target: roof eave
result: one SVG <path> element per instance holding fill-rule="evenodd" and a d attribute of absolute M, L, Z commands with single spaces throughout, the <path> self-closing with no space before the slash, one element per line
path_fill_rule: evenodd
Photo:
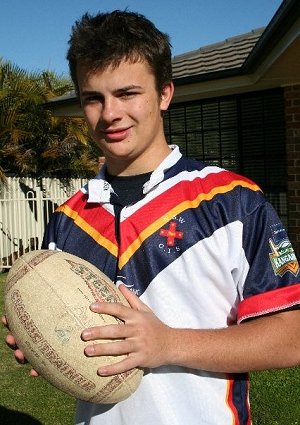
<path fill-rule="evenodd" d="M 43 106 L 46 108 L 53 108 L 58 107 L 62 105 L 67 105 L 65 106 L 72 104 L 72 105 L 77 102 L 80 104 L 80 101 L 74 90 L 74 94 L 70 93 L 69 97 L 62 96 L 61 98 L 56 98 L 48 100 Z"/>
<path fill-rule="evenodd" d="M 294 24 L 299 17 L 300 13 L 300 2 L 297 0 L 284 0 L 276 13 L 267 26 L 259 39 L 242 66 L 240 70 L 242 74 L 252 73 L 273 49 L 275 49 L 277 45 L 286 33 L 289 28 Z"/>

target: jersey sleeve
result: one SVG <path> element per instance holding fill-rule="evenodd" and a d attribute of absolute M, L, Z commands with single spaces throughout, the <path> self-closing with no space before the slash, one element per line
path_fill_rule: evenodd
<path fill-rule="evenodd" d="M 299 308 L 300 304 L 300 280 L 299 265 L 293 248 L 290 242 L 285 228 L 273 207 L 267 202 L 263 202 L 244 220 L 243 235 L 243 246 L 246 258 L 249 265 L 249 269 L 244 283 L 241 300 L 238 309 L 238 324 L 242 321 L 260 316 L 290 309 Z"/>
<path fill-rule="evenodd" d="M 42 249 L 57 249 L 58 234 L 59 230 L 59 225 L 60 217 L 61 215 L 56 212 L 54 212 L 50 219 L 49 223 L 47 224 L 43 239 L 42 245 Z"/>
<path fill-rule="evenodd" d="M 83 190 L 79 190 L 70 198 L 56 209 L 53 213 L 46 227 L 44 234 L 42 245 L 42 249 L 51 249 L 64 250 L 65 241 L 68 237 L 73 225 L 74 219 L 77 215 L 79 210 L 84 206 L 86 198 L 86 194 Z M 76 241 L 73 242 L 76 244 Z"/>

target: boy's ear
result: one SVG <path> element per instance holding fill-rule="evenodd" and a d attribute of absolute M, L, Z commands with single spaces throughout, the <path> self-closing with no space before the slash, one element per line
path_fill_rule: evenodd
<path fill-rule="evenodd" d="M 174 91 L 174 85 L 172 81 L 171 81 L 165 85 L 162 90 L 160 98 L 160 108 L 162 111 L 166 111 L 168 108 L 171 101 L 173 97 Z"/>

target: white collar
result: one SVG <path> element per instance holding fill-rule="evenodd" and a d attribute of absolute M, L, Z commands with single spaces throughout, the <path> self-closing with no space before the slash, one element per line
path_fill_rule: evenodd
<path fill-rule="evenodd" d="M 111 186 L 105 179 L 106 167 L 105 163 L 101 168 L 97 176 L 93 179 L 89 180 L 88 185 L 88 202 L 97 203 L 106 203 L 110 201 L 110 195 L 113 190 Z M 164 172 L 178 162 L 182 155 L 179 150 L 179 147 L 175 145 L 170 145 L 171 151 L 170 153 L 160 164 L 152 173 L 149 180 L 144 184 L 143 189 L 143 193 L 146 194 L 152 190 L 156 186 L 163 181 L 164 177 Z"/>
<path fill-rule="evenodd" d="M 164 177 L 164 171 L 170 168 L 178 162 L 182 155 L 179 150 L 179 147 L 175 145 L 170 145 L 171 151 L 170 153 L 160 164 L 152 173 L 149 180 L 144 184 L 143 189 L 143 193 L 146 194 L 149 192 L 156 186 L 163 181 Z"/>

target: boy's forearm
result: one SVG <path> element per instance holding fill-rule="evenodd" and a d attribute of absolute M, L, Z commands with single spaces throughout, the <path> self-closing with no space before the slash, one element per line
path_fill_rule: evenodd
<path fill-rule="evenodd" d="M 290 367 L 300 364 L 300 311 L 290 311 L 260 318 L 238 325 L 234 325 L 224 329 L 212 330 L 172 329 L 168 343 L 169 349 L 167 356 L 166 363 L 179 365 L 196 369 L 218 372 L 236 373 L 268 369 Z"/>

